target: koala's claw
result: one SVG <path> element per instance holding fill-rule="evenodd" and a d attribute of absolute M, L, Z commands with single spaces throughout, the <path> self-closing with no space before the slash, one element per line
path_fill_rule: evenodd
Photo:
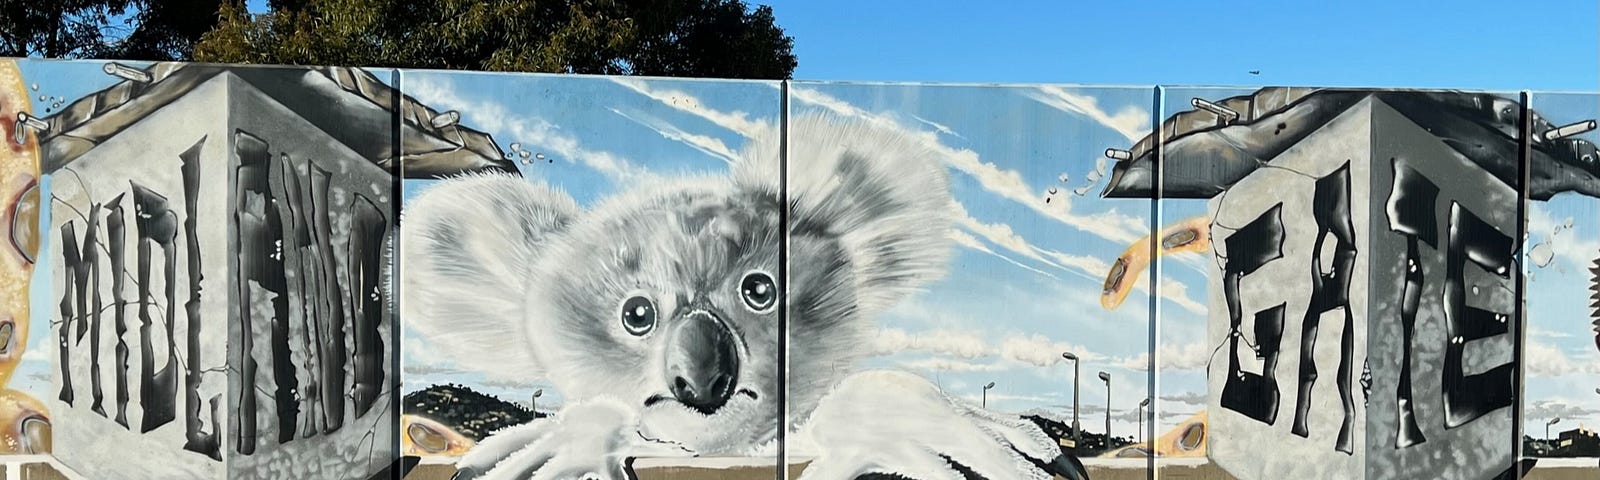
<path fill-rule="evenodd" d="M 633 412 L 620 402 L 594 401 L 566 407 L 554 419 L 541 419 L 499 431 L 479 443 L 457 462 L 455 480 L 632 480 L 628 459 L 637 456 L 688 456 L 689 452 L 677 445 L 649 440 L 639 435 Z"/>

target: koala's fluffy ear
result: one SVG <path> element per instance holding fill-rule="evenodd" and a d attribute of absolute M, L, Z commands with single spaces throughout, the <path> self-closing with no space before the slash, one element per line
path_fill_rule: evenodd
<path fill-rule="evenodd" d="M 507 174 L 461 176 L 443 181 L 409 202 L 403 210 L 401 225 L 402 323 L 415 329 L 462 367 L 483 371 L 515 372 L 518 376 L 542 372 L 527 343 L 523 313 L 533 264 L 545 245 L 560 235 L 582 210 L 565 193 Z"/>
<path fill-rule="evenodd" d="M 857 283 L 858 308 L 866 312 L 884 309 L 922 285 L 941 278 L 950 252 L 949 234 L 955 204 L 950 194 L 943 153 L 915 134 L 867 122 L 812 115 L 792 116 L 788 123 L 787 156 L 790 235 L 838 239 L 850 257 Z M 740 188 L 780 191 L 777 165 L 781 147 L 776 128 L 771 135 L 753 140 L 733 175 Z"/>

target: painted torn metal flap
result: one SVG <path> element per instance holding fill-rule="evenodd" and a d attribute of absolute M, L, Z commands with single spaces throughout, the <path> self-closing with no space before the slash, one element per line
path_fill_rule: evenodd
<path fill-rule="evenodd" d="M 233 75 L 258 89 L 370 161 L 388 170 L 393 168 L 394 150 L 395 109 L 400 110 L 401 146 L 408 177 L 423 178 L 478 171 L 518 172 L 488 134 L 452 122 L 442 123 L 433 120 L 442 115 L 408 97 L 404 97 L 364 69 L 343 67 L 321 67 L 302 70 L 262 67 L 257 68 L 169 63 L 159 63 L 142 70 L 107 62 L 107 70 L 128 70 L 133 77 L 73 103 L 46 120 L 50 128 L 40 136 L 46 152 L 44 170 L 49 173 L 67 164 L 111 136 L 178 99 L 205 82 L 221 74 Z"/>
<path fill-rule="evenodd" d="M 1192 98 L 1193 110 L 1177 113 L 1162 122 L 1162 196 L 1169 198 L 1208 198 L 1218 194 L 1361 101 L 1371 96 L 1385 103 L 1437 136 L 1454 150 L 1508 183 L 1516 183 L 1521 109 L 1516 101 L 1491 94 L 1447 91 L 1358 90 L 1271 87 L 1214 102 Z M 1570 132 L 1583 129 L 1555 125 L 1534 113 L 1532 118 L 1530 198 L 1541 201 L 1561 192 L 1574 191 L 1589 195 L 1600 195 L 1600 168 L 1593 143 L 1570 137 Z M 1153 198 L 1156 154 L 1154 133 L 1136 143 L 1113 168 L 1112 178 L 1102 196 L 1113 198 Z"/>

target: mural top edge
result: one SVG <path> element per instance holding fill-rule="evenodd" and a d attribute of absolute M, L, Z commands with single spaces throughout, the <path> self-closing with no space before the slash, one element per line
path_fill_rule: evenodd
<path fill-rule="evenodd" d="M 1318 85 L 1285 83 L 1257 84 L 1168 84 L 1047 82 L 901 81 L 879 80 L 775 79 L 753 79 L 616 75 L 565 73 L 458 70 L 369 66 L 261 64 L 157 61 L 110 59 L 70 59 L 27 57 L 1 57 L 20 61 L 65 64 L 80 63 L 98 65 L 113 62 L 144 69 L 159 63 L 182 63 L 194 66 L 223 68 L 310 69 L 330 67 L 348 67 L 374 72 L 405 74 L 440 74 L 486 76 L 521 76 L 543 78 L 603 79 L 627 78 L 655 82 L 667 82 L 777 85 L 783 83 L 812 86 L 820 85 L 890 87 L 954 87 L 983 88 L 1062 87 L 1068 88 L 1113 90 L 1126 89 L 1146 89 L 1164 92 L 1173 90 L 1192 91 L 1225 91 L 1254 90 L 1277 87 L 1309 88 L 1331 90 L 1450 92 L 1463 93 L 1569 95 L 1600 95 L 1600 90 L 1555 90 L 1495 88 L 1377 86 L 1323 84 Z"/>
<path fill-rule="evenodd" d="M 1514 96 L 1524 93 L 1540 93 L 1542 91 L 1522 89 L 1488 89 L 1421 87 L 1385 87 L 1293 84 L 1265 84 L 1256 86 L 1187 85 L 1158 85 L 1163 92 L 1179 91 L 1184 92 L 1210 92 L 1255 91 L 1277 88 L 1311 89 L 1325 91 L 1395 92 L 1455 93 L 1470 94 L 1490 94 L 1504 96 Z M 1600 90 L 1593 92 L 1573 92 L 1600 94 Z"/>

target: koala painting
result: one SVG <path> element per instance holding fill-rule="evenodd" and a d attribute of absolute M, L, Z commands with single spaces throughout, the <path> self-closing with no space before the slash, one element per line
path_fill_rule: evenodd
<path fill-rule="evenodd" d="M 566 404 L 555 416 L 494 432 L 457 463 L 458 479 L 631 479 L 630 458 L 665 456 L 776 456 L 781 432 L 786 454 L 812 458 L 801 478 L 1030 479 L 1087 477 L 1084 468 L 1028 420 L 986 411 L 947 396 L 926 379 L 905 372 L 853 370 L 869 353 L 876 315 L 943 274 L 954 207 L 940 155 L 910 136 L 866 123 L 803 115 L 789 120 L 786 139 L 776 127 L 749 142 L 728 175 L 657 180 L 583 207 L 558 189 L 517 177 L 479 174 L 445 179 L 407 205 L 402 221 L 403 321 L 446 352 L 495 352 L 492 364 L 472 367 L 549 380 L 565 395 Z M 780 175 L 780 150 L 787 148 L 788 172 Z"/>

